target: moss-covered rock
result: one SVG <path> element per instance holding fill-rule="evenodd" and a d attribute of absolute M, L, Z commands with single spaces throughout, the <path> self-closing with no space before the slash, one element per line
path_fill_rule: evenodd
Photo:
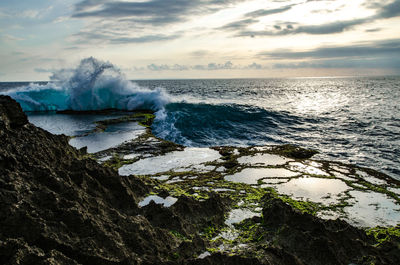
<path fill-rule="evenodd" d="M 318 153 L 318 151 L 311 149 L 306 149 L 290 144 L 286 144 L 284 145 L 280 145 L 274 146 L 270 149 L 271 153 L 275 153 L 281 155 L 291 158 L 300 159 L 307 159 Z"/>
<path fill-rule="evenodd" d="M 290 205 L 279 199 L 266 195 L 263 199 L 263 225 L 268 231 L 270 237 L 270 241 L 273 245 L 281 247 L 307 264 L 370 264 L 370 262 L 376 262 L 373 264 L 396 264 L 400 262 L 400 256 L 393 253 L 399 250 L 399 238 L 393 239 L 391 246 L 387 249 L 377 248 L 372 240 L 363 229 L 356 228 L 341 220 L 323 220 L 291 207 Z"/>
<path fill-rule="evenodd" d="M 338 212 L 349 205 L 350 195 L 347 189 L 337 203 L 330 205 L 303 200 L 296 200 L 289 196 L 280 194 L 272 188 L 266 186 L 262 178 L 254 185 L 224 180 L 226 176 L 240 172 L 247 167 L 256 168 L 278 168 L 290 170 L 290 163 L 300 163 L 306 167 L 314 165 L 325 172 L 321 175 L 299 170 L 290 180 L 304 177 L 326 179 L 340 178 L 333 174 L 339 166 L 345 169 L 341 179 L 353 190 L 372 191 L 385 194 L 398 201 L 395 191 L 398 183 L 389 180 L 387 176 L 372 171 L 338 163 L 334 167 L 330 162 L 308 160 L 317 151 L 304 149 L 293 145 L 271 146 L 263 148 L 241 147 L 214 147 L 222 157 L 206 164 L 211 169 L 204 172 L 189 168 L 187 172 L 162 172 L 149 176 L 119 176 L 116 171 L 121 166 L 147 157 L 161 155 L 171 151 L 184 150 L 183 146 L 157 138 L 151 133 L 151 126 L 154 116 L 152 112 L 125 113 L 122 117 L 97 122 L 96 132 L 100 133 L 110 125 L 123 122 L 137 122 L 146 127 L 146 131 L 138 139 L 98 153 L 89 155 L 68 145 L 69 137 L 53 135 L 30 124 L 17 103 L 7 97 L 0 97 L 0 264 L 248 264 L 400 264 L 399 249 L 399 227 L 374 228 L 367 231 L 352 226 L 342 220 L 323 220 L 316 217 L 321 210 L 330 210 Z M 240 157 L 253 156 L 259 153 L 271 153 L 293 158 L 288 162 L 279 165 L 245 164 L 237 163 Z M 151 201 L 148 205 L 137 205 L 149 194 L 163 197 L 173 196 L 178 200 L 169 208 Z M 233 211 L 248 211 L 252 217 L 233 224 L 225 222 Z M 375 184 L 362 179 L 357 173 L 365 173 L 387 182 Z M 94 158 L 112 156 L 100 166 Z M 224 234 L 233 233 L 233 237 L 225 239 Z"/>
<path fill-rule="evenodd" d="M 113 169 L 99 165 L 95 160 L 85 157 L 77 150 L 68 144 L 68 137 L 53 135 L 29 123 L 19 105 L 8 97 L 0 96 L 0 209 L 0 264 L 128 264 L 159 263 L 169 260 L 171 252 L 179 251 L 179 241 L 165 229 L 152 225 L 150 221 L 140 213 L 138 203 L 143 196 L 149 192 L 149 188 L 140 178 L 119 176 Z"/>

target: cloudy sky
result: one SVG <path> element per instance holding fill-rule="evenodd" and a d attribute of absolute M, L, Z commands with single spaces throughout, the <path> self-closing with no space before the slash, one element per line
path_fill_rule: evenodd
<path fill-rule="evenodd" d="M 400 0 L 207 0 L 0 0 L 0 81 L 47 80 L 52 70 L 71 67 L 84 58 L 91 56 L 116 64 L 130 79 L 169 78 L 215 78 L 321 76 L 400 74 Z"/>

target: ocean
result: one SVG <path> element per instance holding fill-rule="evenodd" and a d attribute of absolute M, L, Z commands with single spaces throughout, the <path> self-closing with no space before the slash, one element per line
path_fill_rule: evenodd
<path fill-rule="evenodd" d="M 27 113 L 70 109 L 77 110 L 93 110 L 111 108 L 131 110 L 136 109 L 153 109 L 157 117 L 152 126 L 153 131 L 156 136 L 188 146 L 203 147 L 224 145 L 245 146 L 288 143 L 318 150 L 319 154 L 313 159 L 338 161 L 376 169 L 400 181 L 400 77 L 346 77 L 324 78 L 235 79 L 167 80 L 145 80 L 129 81 L 112 65 L 89 60 L 67 73 L 61 71 L 53 75 L 51 82 L 28 83 L 16 82 L 0 83 L 0 93 L 10 95 L 18 101 Z"/>

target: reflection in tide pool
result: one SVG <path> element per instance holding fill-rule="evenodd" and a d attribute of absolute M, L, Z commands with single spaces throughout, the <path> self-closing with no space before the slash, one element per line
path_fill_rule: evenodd
<path fill-rule="evenodd" d="M 396 193 L 394 194 L 400 195 L 400 188 L 388 187 L 386 189 L 391 192 Z"/>
<path fill-rule="evenodd" d="M 119 145 L 126 141 L 131 140 L 136 138 L 146 130 L 135 122 L 129 122 L 111 125 L 110 124 L 104 132 L 91 133 L 96 127 L 96 121 L 100 121 L 110 119 L 115 119 L 124 115 L 118 114 L 100 115 L 90 114 L 67 114 L 45 113 L 28 113 L 29 121 L 35 125 L 54 134 L 63 134 L 76 137 L 69 141 L 70 144 L 78 149 L 87 146 L 89 153 L 93 153 L 108 149 Z M 81 136 L 87 134 L 87 136 Z"/>
<path fill-rule="evenodd" d="M 140 202 L 138 203 L 139 207 L 143 207 L 148 205 L 151 201 L 153 201 L 157 204 L 161 204 L 165 207 L 169 207 L 176 203 L 178 199 L 170 196 L 166 197 L 165 199 L 159 196 L 155 195 L 151 195 L 147 197 Z"/>
<path fill-rule="evenodd" d="M 355 199 L 351 199 L 355 202 L 353 206 L 346 207 L 345 210 L 349 217 L 348 220 L 349 222 L 354 224 L 367 227 L 382 226 L 395 226 L 400 223 L 400 205 L 396 204 L 395 201 L 390 198 L 385 194 L 373 192 L 351 191 L 350 194 Z"/>
<path fill-rule="evenodd" d="M 92 133 L 86 136 L 80 137 L 76 137 L 70 140 L 68 143 L 78 149 L 86 146 L 88 153 L 94 153 L 111 148 L 115 147 L 123 143 L 137 138 L 137 137 L 145 132 L 145 129 L 136 122 L 129 122 L 129 123 L 110 125 L 104 132 Z"/>
<path fill-rule="evenodd" d="M 303 173 L 316 175 L 329 176 L 329 174 L 324 171 L 323 171 L 316 166 L 320 166 L 319 164 L 314 162 L 312 165 L 309 165 L 303 164 L 299 162 L 291 162 L 289 167 L 291 170 L 298 171 Z"/>
<path fill-rule="evenodd" d="M 271 154 L 263 153 L 257 153 L 256 155 L 250 156 L 245 156 L 238 158 L 238 162 L 241 164 L 259 165 L 266 166 L 271 166 L 282 165 L 289 161 L 293 161 L 293 160 L 280 156 Z"/>
<path fill-rule="evenodd" d="M 248 209 L 234 209 L 229 212 L 229 215 L 225 222 L 226 225 L 230 226 L 233 224 L 239 223 L 246 219 L 251 218 L 255 216 L 261 216 L 261 214 L 250 210 Z"/>
<path fill-rule="evenodd" d="M 308 200 L 315 202 L 326 203 L 324 204 L 336 203 L 337 201 L 349 187 L 342 181 L 337 179 L 326 179 L 307 177 L 300 177 L 302 178 L 293 179 L 286 183 L 276 186 L 277 191 L 282 194 L 290 195 L 297 199 Z"/>
<path fill-rule="evenodd" d="M 292 177 L 298 175 L 298 173 L 290 171 L 286 169 L 282 168 L 246 168 L 241 171 L 232 175 L 225 176 L 225 180 L 229 181 L 242 183 L 249 184 L 258 184 L 259 179 L 268 178 L 287 178 Z"/>
<path fill-rule="evenodd" d="M 376 178 L 363 171 L 359 170 L 357 170 L 356 173 L 358 175 L 364 180 L 369 182 L 373 184 L 379 185 L 383 185 L 388 183 L 385 180 Z"/>
<path fill-rule="evenodd" d="M 124 159 L 128 160 L 129 159 L 134 159 L 139 157 L 140 155 L 135 153 L 131 153 L 131 154 L 124 155 L 123 158 Z"/>
<path fill-rule="evenodd" d="M 220 158 L 220 154 L 216 151 L 212 149 L 206 148 L 185 148 L 185 151 L 176 151 L 165 154 L 167 155 L 148 158 L 140 160 L 132 164 L 122 166 L 119 170 L 119 175 L 147 175 L 170 171 L 170 170 L 179 171 L 192 170 L 201 171 L 203 166 L 199 164 L 216 160 Z"/>
<path fill-rule="evenodd" d="M 36 126 L 48 131 L 54 134 L 64 134 L 70 136 L 75 136 L 82 135 L 89 132 L 93 130 L 96 126 L 95 122 L 97 121 L 116 118 L 123 116 L 121 115 L 96 115 L 74 114 L 67 114 L 45 113 L 27 113 L 29 121 Z"/>

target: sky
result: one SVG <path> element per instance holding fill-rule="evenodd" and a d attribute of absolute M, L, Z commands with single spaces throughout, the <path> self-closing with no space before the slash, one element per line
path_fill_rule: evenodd
<path fill-rule="evenodd" d="M 54 70 L 64 68 L 74 68 L 80 60 L 91 56 L 114 64 L 130 79 L 221 78 L 251 78 L 386 75 L 400 75 L 400 0 L 202 0 L 0 0 L 0 81 L 31 81 L 48 80 Z"/>

